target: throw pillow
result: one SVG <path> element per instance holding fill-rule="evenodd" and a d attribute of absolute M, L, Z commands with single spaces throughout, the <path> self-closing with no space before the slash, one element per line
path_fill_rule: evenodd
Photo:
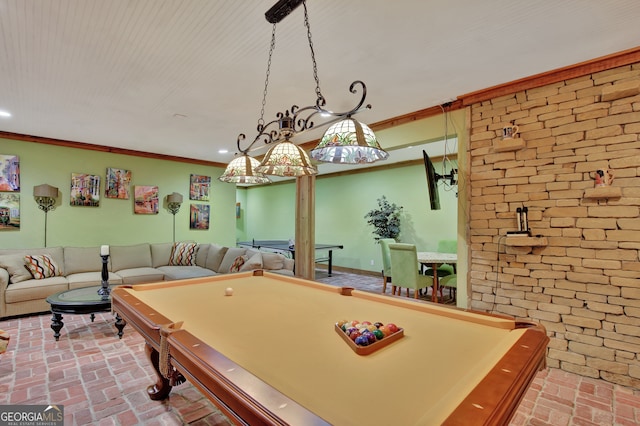
<path fill-rule="evenodd" d="M 262 257 L 265 270 L 280 270 L 284 268 L 284 255 L 276 253 L 271 253 L 263 252 Z"/>
<path fill-rule="evenodd" d="M 262 258 L 261 252 L 257 252 L 251 257 L 246 261 L 244 263 L 240 269 L 240 272 L 249 271 L 255 270 L 264 268 L 263 267 Z"/>
<path fill-rule="evenodd" d="M 0 267 L 7 270 L 9 277 L 9 283 L 16 283 L 32 279 L 32 277 L 28 269 L 26 268 L 24 260 L 24 254 L 15 254 L 13 255 L 6 255 L 0 256 Z"/>
<path fill-rule="evenodd" d="M 178 242 L 180 243 L 174 243 L 169 261 L 169 265 L 174 266 L 194 266 L 196 257 L 196 243 Z"/>
<path fill-rule="evenodd" d="M 26 255 L 24 258 L 25 265 L 30 272 L 34 279 L 42 279 L 62 275 L 61 269 L 51 257 L 47 255 Z"/>
<path fill-rule="evenodd" d="M 229 269 L 229 273 L 239 272 L 241 267 L 243 266 L 246 260 L 246 256 L 239 256 L 234 259 L 234 260 L 232 264 Z"/>

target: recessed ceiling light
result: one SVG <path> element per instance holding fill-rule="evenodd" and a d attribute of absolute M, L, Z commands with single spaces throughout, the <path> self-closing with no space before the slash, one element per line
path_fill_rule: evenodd
<path fill-rule="evenodd" d="M 12 114 L 6 111 L 2 110 L 0 110 L 0 117 L 11 117 L 12 115 Z"/>
<path fill-rule="evenodd" d="M 228 152 L 228 150 L 226 149 L 220 149 L 218 152 L 218 153 L 223 154 L 229 153 Z"/>

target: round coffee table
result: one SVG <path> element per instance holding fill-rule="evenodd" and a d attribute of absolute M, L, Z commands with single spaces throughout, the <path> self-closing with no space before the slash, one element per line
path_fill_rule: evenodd
<path fill-rule="evenodd" d="M 63 291 L 47 297 L 46 301 L 51 305 L 52 317 L 51 327 L 54 332 L 54 336 L 57 342 L 60 336 L 60 331 L 64 326 L 62 314 L 90 314 L 91 321 L 94 322 L 96 312 L 107 312 L 111 310 L 111 298 L 108 296 L 102 296 L 97 292 L 103 287 L 99 286 L 93 286 Z M 122 339 L 124 326 L 127 324 L 116 312 L 116 320 L 115 325 L 118 331 L 118 337 Z"/>

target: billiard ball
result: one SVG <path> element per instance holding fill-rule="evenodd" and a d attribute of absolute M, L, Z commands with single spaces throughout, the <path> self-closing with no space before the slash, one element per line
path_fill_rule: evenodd
<path fill-rule="evenodd" d="M 233 294 L 233 288 L 229 287 L 225 289 L 225 296 L 232 296 Z"/>
<path fill-rule="evenodd" d="M 369 341 L 367 337 L 363 335 L 359 335 L 355 340 L 354 343 L 359 346 L 368 346 L 370 342 Z"/>
<path fill-rule="evenodd" d="M 386 326 L 392 334 L 398 331 L 398 327 L 394 324 L 392 323 L 388 323 Z"/>
<path fill-rule="evenodd" d="M 389 326 L 384 325 L 379 328 L 379 329 L 384 335 L 386 337 L 392 334 L 392 333 L 388 327 Z"/>
<path fill-rule="evenodd" d="M 368 343 L 370 344 L 375 343 L 375 342 L 377 339 L 375 335 L 370 331 L 365 331 L 365 332 L 361 334 L 368 339 Z"/>
<path fill-rule="evenodd" d="M 384 338 L 384 333 L 378 329 L 376 329 L 373 333 L 378 341 Z"/>
<path fill-rule="evenodd" d="M 377 328 L 381 328 L 379 327 L 383 326 L 383 323 L 379 322 L 375 322 L 374 325 Z"/>

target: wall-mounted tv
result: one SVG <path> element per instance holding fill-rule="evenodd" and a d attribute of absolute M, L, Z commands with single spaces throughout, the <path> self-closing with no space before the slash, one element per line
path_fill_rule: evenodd
<path fill-rule="evenodd" d="M 435 169 L 427 153 L 423 149 L 423 155 L 426 173 L 427 182 L 430 204 L 432 210 L 440 210 L 440 205 L 439 194 L 437 185 L 438 181 L 442 176 L 436 173 Z"/>

